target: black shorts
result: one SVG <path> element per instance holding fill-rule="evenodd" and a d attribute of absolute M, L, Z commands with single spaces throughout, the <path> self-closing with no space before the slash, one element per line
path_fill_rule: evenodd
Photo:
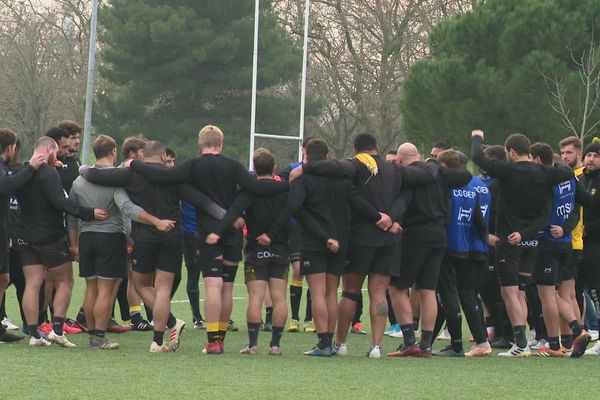
<path fill-rule="evenodd" d="M 246 283 L 257 280 L 267 281 L 270 279 L 281 279 L 287 281 L 289 272 L 289 258 L 287 245 L 273 245 L 265 247 L 259 246 L 252 246 L 246 249 L 244 271 Z"/>
<path fill-rule="evenodd" d="M 296 262 L 300 261 L 301 257 L 302 239 L 301 228 L 298 223 L 288 223 L 288 240 L 289 238 L 288 247 L 288 251 L 290 255 L 290 262 Z"/>
<path fill-rule="evenodd" d="M 350 243 L 347 254 L 348 266 L 345 272 L 354 273 L 362 275 L 367 275 L 371 273 L 375 273 L 383 275 L 390 276 L 394 274 L 394 268 L 398 252 L 398 245 L 394 244 L 381 247 L 374 247 L 364 246 L 354 243 Z"/>
<path fill-rule="evenodd" d="M 182 254 L 183 240 L 181 235 L 172 235 L 161 241 L 157 242 L 135 242 L 133 246 L 132 261 L 132 270 L 139 273 L 151 273 L 158 269 L 162 271 L 174 273 L 180 273 L 182 264 Z"/>
<path fill-rule="evenodd" d="M 85 278 L 98 278 L 123 279 L 127 278 L 127 243 L 125 235 L 121 233 L 81 232 L 79 239 L 79 276 Z"/>
<path fill-rule="evenodd" d="M 585 286 L 589 289 L 600 289 L 600 243 L 596 244 L 584 243 L 583 255 L 582 268 Z"/>
<path fill-rule="evenodd" d="M 328 273 L 333 275 L 340 276 L 344 273 L 346 258 L 344 254 L 326 252 L 328 253 L 310 250 L 303 250 L 301 260 L 301 275 L 308 275 L 320 273 Z"/>
<path fill-rule="evenodd" d="M 553 286 L 560 282 L 559 277 L 562 270 L 565 275 L 570 271 L 572 272 L 572 250 L 569 245 L 568 247 L 563 247 L 559 246 L 554 243 L 545 241 L 540 241 L 540 243 L 537 260 L 533 275 L 534 282 L 539 285 Z"/>
<path fill-rule="evenodd" d="M 198 261 L 203 269 L 204 267 L 201 265 L 207 261 L 211 261 L 217 258 L 232 262 L 239 262 L 242 260 L 243 234 L 241 230 L 228 230 L 223 235 L 219 241 L 214 245 L 210 245 L 205 242 L 208 232 L 200 232 L 197 237 L 198 242 L 198 247 L 197 251 Z"/>
<path fill-rule="evenodd" d="M 19 253 L 24 267 L 32 265 L 43 265 L 49 269 L 57 267 L 67 263 L 72 262 L 73 258 L 70 249 L 69 243 L 66 237 L 62 237 L 56 241 L 42 245 L 23 242 L 19 247 Z"/>
<path fill-rule="evenodd" d="M 402 246 L 402 256 L 403 262 L 401 263 L 399 276 L 392 277 L 390 284 L 399 289 L 407 289 L 415 285 L 417 289 L 436 290 L 438 283 L 441 265 L 445 252 L 445 248 L 441 247 L 420 247 L 416 246 L 412 243 L 404 242 Z"/>
<path fill-rule="evenodd" d="M 501 286 L 522 286 L 519 284 L 524 282 L 526 276 L 531 276 L 534 270 L 536 263 L 538 251 L 538 241 L 534 240 L 515 246 L 509 244 L 505 241 L 501 241 L 498 245 L 496 253 L 496 266 Z"/>

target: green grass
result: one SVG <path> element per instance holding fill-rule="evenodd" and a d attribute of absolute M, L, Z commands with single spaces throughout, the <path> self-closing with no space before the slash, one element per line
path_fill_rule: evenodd
<path fill-rule="evenodd" d="M 247 341 L 245 323 L 246 290 L 243 285 L 237 284 L 233 318 L 241 328 L 239 332 L 229 333 L 226 340 L 226 353 L 220 356 L 201 355 L 201 349 L 205 342 L 205 332 L 188 329 L 184 334 L 181 346 L 176 353 L 150 354 L 148 349 L 152 336 L 151 332 L 130 332 L 123 334 L 109 334 L 111 339 L 121 343 L 121 349 L 114 351 L 93 350 L 87 347 L 87 335 L 71 335 L 70 339 L 79 346 L 74 349 L 50 348 L 31 348 L 25 343 L 0 345 L 0 391 L 2 399 L 159 399 L 225 398 L 230 399 L 353 399 L 409 398 L 414 399 L 442 398 L 446 399 L 533 398 L 556 399 L 596 397 L 600 394 L 597 381 L 600 371 L 599 360 L 590 357 L 579 359 L 502 359 L 498 357 L 483 359 L 389 359 L 371 360 L 364 357 L 370 343 L 370 336 L 350 335 L 348 343 L 350 356 L 327 359 L 306 357 L 301 353 L 316 343 L 316 335 L 306 333 L 284 334 L 282 341 L 283 357 L 273 357 L 266 354 L 270 334 L 261 332 L 259 343 L 261 354 L 253 357 L 237 354 Z M 192 322 L 183 283 L 176 296 L 173 311 L 179 317 Z M 15 320 L 19 316 L 13 287 L 7 293 L 7 313 Z M 74 315 L 81 301 L 83 282 L 77 278 L 70 315 Z M 385 338 L 383 350 L 390 351 L 396 348 L 401 339 Z M 369 328 L 367 316 L 364 327 Z M 436 347 L 446 344 L 440 341 Z"/>

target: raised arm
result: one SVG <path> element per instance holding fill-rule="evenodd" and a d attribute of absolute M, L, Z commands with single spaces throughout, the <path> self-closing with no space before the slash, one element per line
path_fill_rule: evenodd
<path fill-rule="evenodd" d="M 148 164 L 140 161 L 134 160 L 131 162 L 130 167 L 131 168 L 138 172 L 147 179 L 153 182 L 164 185 L 171 184 L 183 183 L 192 181 L 193 167 L 194 159 L 190 159 L 172 168 L 162 168 L 161 166 Z"/>
<path fill-rule="evenodd" d="M 509 171 L 510 164 L 506 161 L 500 160 L 493 160 L 487 157 L 483 151 L 482 147 L 483 141 L 483 134 L 481 131 L 481 135 L 475 133 L 480 131 L 474 131 L 472 134 L 472 138 L 471 157 L 473 162 L 488 173 L 491 177 L 501 177 L 506 175 Z"/>

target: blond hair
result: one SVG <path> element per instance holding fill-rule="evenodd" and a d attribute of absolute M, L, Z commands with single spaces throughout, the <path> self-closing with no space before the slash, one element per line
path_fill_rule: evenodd
<path fill-rule="evenodd" d="M 200 130 L 198 137 L 198 146 L 201 148 L 208 148 L 222 146 L 224 136 L 221 130 L 217 127 L 213 125 L 207 125 Z"/>

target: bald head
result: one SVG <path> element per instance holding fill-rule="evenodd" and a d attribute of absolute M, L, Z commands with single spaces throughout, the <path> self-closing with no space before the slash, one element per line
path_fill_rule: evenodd
<path fill-rule="evenodd" d="M 420 161 L 420 155 L 416 146 L 412 143 L 406 142 L 399 146 L 397 153 L 397 163 L 404 165 L 408 165 L 416 161 Z"/>

